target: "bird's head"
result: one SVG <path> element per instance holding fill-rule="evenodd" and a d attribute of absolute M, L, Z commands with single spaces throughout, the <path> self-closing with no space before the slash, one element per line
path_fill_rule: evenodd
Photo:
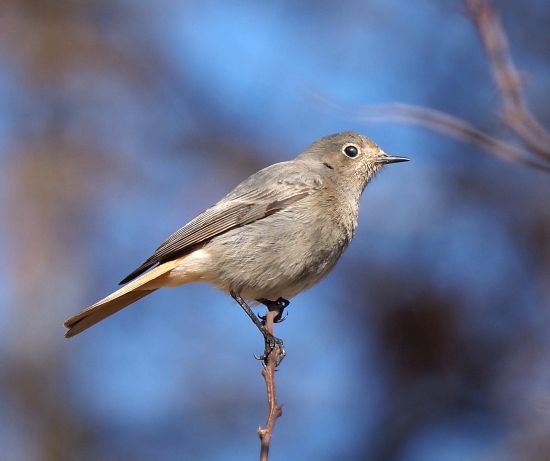
<path fill-rule="evenodd" d="M 318 162 L 332 174 L 336 174 L 350 181 L 358 181 L 363 188 L 376 173 L 386 164 L 408 161 L 408 158 L 388 155 L 374 142 L 359 133 L 348 131 L 324 137 L 314 142 L 310 147 L 297 157 L 297 160 Z"/>

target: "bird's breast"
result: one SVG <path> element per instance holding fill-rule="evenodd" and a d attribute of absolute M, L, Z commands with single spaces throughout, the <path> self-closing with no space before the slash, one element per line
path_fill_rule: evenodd
<path fill-rule="evenodd" d="M 244 297 L 255 299 L 263 298 L 274 299 L 281 297 L 288 299 L 317 283 L 333 268 L 352 237 L 355 229 L 356 219 L 352 212 L 336 213 L 329 208 L 335 205 L 325 200 L 312 201 L 308 198 L 300 201 L 277 213 L 247 225 L 229 231 L 213 239 L 205 248 L 212 257 L 212 283 L 225 290 L 231 290 L 242 293 Z"/>

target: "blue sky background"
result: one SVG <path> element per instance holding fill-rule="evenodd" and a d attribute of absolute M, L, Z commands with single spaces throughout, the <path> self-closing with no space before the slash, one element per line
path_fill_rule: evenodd
<path fill-rule="evenodd" d="M 333 272 L 321 284 L 291 301 L 288 320 L 276 328 L 289 353 L 277 375 L 279 397 L 285 408 L 272 441 L 272 459 L 440 461 L 471 460 L 546 460 L 550 451 L 545 435 L 550 428 L 548 353 L 550 247 L 549 175 L 500 160 L 474 148 L 413 127 L 363 123 L 320 102 L 317 94 L 350 107 L 396 102 L 424 105 L 458 115 L 497 135 L 508 136 L 498 121 L 499 100 L 478 38 L 460 2 L 350 1 L 338 2 L 190 2 L 66 1 L 50 6 L 10 0 L 0 8 L 0 252 L 6 257 L 0 271 L 0 441 L 5 460 L 106 460 L 255 459 L 259 444 L 254 430 L 265 421 L 265 393 L 259 365 L 251 355 L 262 350 L 261 337 L 229 296 L 201 284 L 160 291 L 70 341 L 63 339 L 63 319 L 107 294 L 167 236 L 259 168 L 293 157 L 318 137 L 343 130 L 360 130 L 389 152 L 410 157 L 412 162 L 386 168 L 364 193 L 357 236 Z M 548 127 L 549 12 L 544 1 L 531 0 L 527 3 L 495 2 L 510 39 L 514 58 L 524 73 L 527 98 L 533 113 Z"/>

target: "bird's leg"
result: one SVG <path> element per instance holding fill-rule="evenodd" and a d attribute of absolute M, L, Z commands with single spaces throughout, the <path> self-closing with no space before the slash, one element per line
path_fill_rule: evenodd
<path fill-rule="evenodd" d="M 269 311 L 278 311 L 274 319 L 274 323 L 280 323 L 284 321 L 288 316 L 288 310 L 283 317 L 284 309 L 291 303 L 289 301 L 281 297 L 279 297 L 276 301 L 272 301 L 264 298 L 260 299 L 257 299 L 257 301 L 266 306 Z M 266 317 L 262 315 L 257 316 L 262 320 L 262 323 L 264 323 Z"/>
<path fill-rule="evenodd" d="M 265 345 L 264 353 L 260 356 L 255 356 L 258 360 L 262 360 L 266 365 L 269 356 L 273 350 L 277 347 L 280 349 L 280 358 L 277 364 L 277 367 L 286 354 L 282 340 L 276 337 L 268 331 L 264 325 L 247 304 L 240 295 L 232 291 L 230 293 L 233 298 L 241 307 L 254 323 L 264 337 Z M 282 310 L 279 306 L 274 308 Z"/>

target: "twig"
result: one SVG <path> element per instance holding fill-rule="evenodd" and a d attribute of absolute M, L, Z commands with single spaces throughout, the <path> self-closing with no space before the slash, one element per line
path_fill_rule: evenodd
<path fill-rule="evenodd" d="M 522 79 L 510 56 L 507 38 L 496 13 L 489 0 L 465 0 L 466 9 L 471 20 L 476 27 L 489 60 L 494 80 L 502 100 L 502 114 L 503 122 L 533 151 L 540 155 L 550 159 L 550 133 L 543 128 L 527 108 L 523 94 Z"/>
<path fill-rule="evenodd" d="M 550 165 L 533 159 L 525 148 L 515 143 L 495 137 L 477 128 L 467 121 L 441 111 L 420 106 L 403 104 L 387 104 L 378 106 L 367 106 L 355 111 L 358 119 L 366 121 L 393 122 L 410 124 L 424 127 L 459 140 L 473 144 L 488 152 L 492 153 L 504 160 L 521 163 L 550 173 Z"/>
<path fill-rule="evenodd" d="M 265 427 L 258 427 L 258 433 L 261 444 L 260 457 L 260 461 L 267 461 L 268 459 L 270 444 L 273 431 L 277 419 L 282 413 L 282 406 L 277 403 L 275 381 L 275 374 L 277 363 L 279 363 L 281 356 L 281 349 L 277 346 L 272 350 L 267 359 L 267 364 L 265 364 L 262 370 L 262 376 L 264 377 L 266 384 L 268 408 L 268 413 Z M 277 315 L 279 311 L 276 309 L 269 309 L 264 321 L 266 329 L 272 334 L 274 334 L 274 319 Z"/>
<path fill-rule="evenodd" d="M 402 104 L 371 105 L 360 108 L 347 108 L 316 95 L 326 105 L 364 121 L 375 121 L 405 123 L 424 127 L 443 134 L 475 145 L 505 160 L 521 163 L 545 171 L 550 171 L 550 132 L 543 128 L 528 109 L 524 99 L 520 75 L 513 62 L 509 53 L 506 36 L 496 13 L 488 0 L 464 0 L 469 17 L 477 29 L 489 61 L 494 80 L 502 101 L 502 121 L 516 136 L 518 142 L 493 136 L 476 127 L 469 122 L 452 115 L 426 107 Z"/>

